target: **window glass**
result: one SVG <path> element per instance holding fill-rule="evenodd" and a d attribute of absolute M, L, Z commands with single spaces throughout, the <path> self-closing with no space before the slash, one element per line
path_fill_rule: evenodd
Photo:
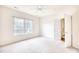
<path fill-rule="evenodd" d="M 32 20 L 25 20 L 25 32 L 27 33 L 28 32 L 32 32 Z"/>
<path fill-rule="evenodd" d="M 32 33 L 32 29 L 33 23 L 32 25 L 32 20 L 30 20 L 19 18 L 15 17 L 14 20 L 14 33 L 15 35 L 19 34 Z"/>
<path fill-rule="evenodd" d="M 24 33 L 24 19 L 18 18 L 15 17 L 14 20 L 14 30 L 15 34 L 19 34 Z"/>
<path fill-rule="evenodd" d="M 28 32 L 32 32 L 32 21 L 30 19 L 27 24 L 28 26 Z"/>

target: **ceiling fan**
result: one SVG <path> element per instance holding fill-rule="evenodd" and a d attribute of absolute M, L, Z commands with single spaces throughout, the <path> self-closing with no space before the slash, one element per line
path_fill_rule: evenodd
<path fill-rule="evenodd" d="M 36 7 L 37 11 L 42 11 L 46 9 L 46 6 L 44 5 L 37 5 Z"/>

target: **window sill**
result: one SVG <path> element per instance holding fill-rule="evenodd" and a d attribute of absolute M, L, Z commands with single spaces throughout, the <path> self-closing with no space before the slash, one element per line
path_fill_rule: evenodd
<path fill-rule="evenodd" d="M 26 33 L 21 33 L 17 34 L 19 33 L 14 34 L 14 36 L 18 36 L 25 35 L 32 34 L 34 32 L 30 32 Z"/>

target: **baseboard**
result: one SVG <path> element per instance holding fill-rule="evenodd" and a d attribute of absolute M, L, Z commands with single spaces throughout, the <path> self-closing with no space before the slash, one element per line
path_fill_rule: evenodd
<path fill-rule="evenodd" d="M 79 53 L 79 49 L 71 46 L 72 47 L 66 47 L 68 48 L 72 48 L 78 51 Z"/>
<path fill-rule="evenodd" d="M 17 41 L 6 44 L 2 45 L 0 45 L 0 47 L 4 47 L 12 44 L 18 43 L 22 41 L 28 40 L 33 38 L 40 37 L 40 35 L 32 37 L 30 37 L 30 38 Z"/>

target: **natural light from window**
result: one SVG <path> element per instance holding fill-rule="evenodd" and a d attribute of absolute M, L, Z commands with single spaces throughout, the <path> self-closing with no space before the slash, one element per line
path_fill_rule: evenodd
<path fill-rule="evenodd" d="M 14 29 L 13 27 L 14 31 L 14 35 L 20 35 L 25 34 L 32 33 L 33 29 L 32 31 L 32 20 L 23 18 L 15 17 L 14 18 Z"/>

